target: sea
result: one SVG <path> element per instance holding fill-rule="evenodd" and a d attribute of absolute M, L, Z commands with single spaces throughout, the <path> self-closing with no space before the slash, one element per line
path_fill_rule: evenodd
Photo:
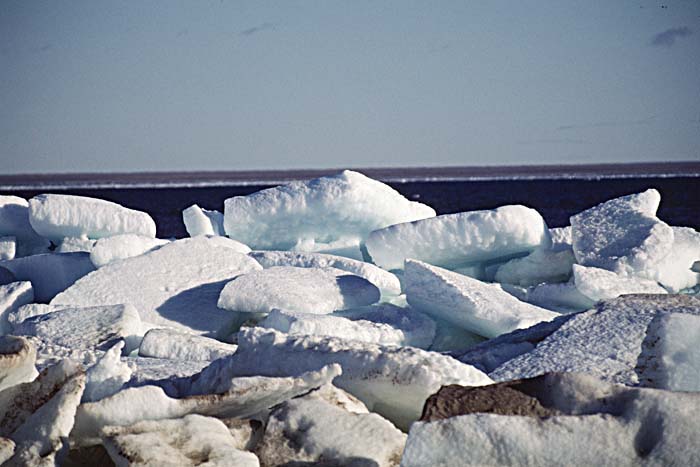
<path fill-rule="evenodd" d="M 408 198 L 430 205 L 440 214 L 487 209 L 509 204 L 521 204 L 537 209 L 551 228 L 569 225 L 570 216 L 609 199 L 654 188 L 660 191 L 662 199 L 657 216 L 671 225 L 692 227 L 700 231 L 700 163 L 689 162 L 673 164 L 633 164 L 574 166 L 478 167 L 358 169 L 368 175 L 385 182 Z M 43 193 L 62 193 L 100 198 L 149 213 L 156 221 L 159 238 L 179 238 L 187 236 L 182 219 L 182 210 L 194 204 L 206 209 L 223 210 L 224 199 L 248 194 L 294 180 L 302 180 L 338 172 L 338 169 L 303 171 L 211 172 L 129 174 L 61 174 L 0 176 L 0 194 L 10 194 L 28 198 Z"/>

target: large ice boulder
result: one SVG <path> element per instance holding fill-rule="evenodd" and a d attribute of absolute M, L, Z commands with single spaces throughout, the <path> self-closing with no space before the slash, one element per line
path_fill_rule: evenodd
<path fill-rule="evenodd" d="M 36 196 L 29 201 L 29 220 L 35 231 L 44 237 L 55 241 L 59 241 L 66 237 L 84 237 L 95 239 L 129 233 L 155 238 L 156 226 L 153 220 L 147 213 L 126 208 L 115 203 L 99 199 L 72 195 L 46 194 Z"/>
<path fill-rule="evenodd" d="M 406 260 L 404 279 L 407 301 L 412 306 L 428 314 L 445 320 L 466 330 L 491 338 L 514 330 L 531 326 L 539 322 L 553 320 L 558 314 L 519 300 L 501 289 L 498 285 L 488 284 L 464 275 L 418 261 Z"/>
<path fill-rule="evenodd" d="M 223 214 L 217 211 L 203 209 L 195 204 L 182 211 L 183 220 L 186 230 L 191 237 L 202 235 L 220 236 L 225 235 L 224 226 L 224 218 Z"/>
<path fill-rule="evenodd" d="M 169 243 L 169 241 L 160 239 L 133 234 L 122 234 L 97 240 L 90 252 L 90 259 L 94 266 L 98 268 L 115 261 L 141 255 Z"/>
<path fill-rule="evenodd" d="M 536 210 L 520 205 L 510 205 L 491 210 L 475 211 L 443 215 L 432 218 L 399 224 L 373 231 L 366 240 L 366 248 L 374 263 L 386 269 L 401 269 L 406 259 L 415 259 L 428 262 L 435 265 L 453 269 L 487 261 L 504 260 L 517 256 L 525 255 L 538 247 L 548 248 L 551 244 L 550 234 L 544 219 Z"/>
<path fill-rule="evenodd" d="M 636 275 L 655 268 L 659 263 L 671 253 L 674 240 L 674 233 L 672 228 L 657 218 L 656 213 L 661 199 L 658 191 L 653 188 L 641 193 L 625 196 L 608 201 L 575 215 L 570 218 L 572 228 L 573 248 L 578 263 L 585 266 L 591 266 L 609 270 L 624 275 Z"/>
<path fill-rule="evenodd" d="M 0 195 L 0 237 L 10 236 L 15 238 L 16 245 L 15 249 L 17 257 L 46 252 L 50 244 L 49 241 L 43 238 L 36 233 L 30 224 L 28 203 L 25 199 L 15 196 Z"/>
<path fill-rule="evenodd" d="M 343 239 L 363 239 L 372 231 L 389 225 L 435 216 L 435 211 L 428 206 L 408 200 L 389 186 L 356 172 L 346 170 L 336 175 L 323 177 L 305 182 L 295 182 L 260 191 L 247 196 L 238 196 L 225 200 L 224 221 L 225 231 L 228 236 L 243 242 L 255 249 L 270 249 L 289 250 L 299 242 L 309 239 L 315 242 L 326 243 Z"/>
<path fill-rule="evenodd" d="M 275 309 L 308 313 L 326 314 L 338 310 L 374 304 L 380 299 L 380 293 L 376 286 L 363 278 L 335 268 L 303 268 L 279 266 L 239 276 L 224 287 L 218 301 L 218 307 L 227 310 L 252 313 L 268 313 Z"/>
<path fill-rule="evenodd" d="M 230 248 L 220 246 L 213 238 L 199 237 L 175 241 L 142 255 L 113 262 L 102 267 L 80 280 L 52 300 L 52 305 L 94 306 L 128 302 L 137 309 L 143 321 L 153 326 L 170 327 L 199 334 L 229 332 L 228 327 L 235 318 L 232 314 L 220 309 L 216 305 L 219 295 L 225 284 L 238 275 L 262 269 L 255 260 Z"/>

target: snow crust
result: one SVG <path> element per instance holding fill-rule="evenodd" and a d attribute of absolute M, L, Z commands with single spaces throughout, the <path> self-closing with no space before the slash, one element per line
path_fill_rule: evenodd
<path fill-rule="evenodd" d="M 203 209 L 195 204 L 182 211 L 183 220 L 186 230 L 191 237 L 202 235 L 221 236 L 225 235 L 224 226 L 224 218 L 223 214 L 217 211 Z"/>
<path fill-rule="evenodd" d="M 115 261 L 132 257 L 138 256 L 152 250 L 169 243 L 169 241 L 133 234 L 124 234 L 102 238 L 97 240 L 90 252 L 90 259 L 96 269 Z"/>

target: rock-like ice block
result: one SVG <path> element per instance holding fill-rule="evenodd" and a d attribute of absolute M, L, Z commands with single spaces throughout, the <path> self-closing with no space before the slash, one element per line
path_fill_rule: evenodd
<path fill-rule="evenodd" d="M 428 262 L 435 265 L 453 269 L 476 263 L 505 259 L 526 254 L 538 247 L 547 248 L 551 246 L 550 234 L 546 224 L 541 215 L 533 209 L 519 205 L 509 205 L 490 210 L 456 213 L 395 225 L 371 232 L 366 241 L 366 248 L 374 263 L 386 269 L 402 269 L 405 259 L 414 259 Z"/>
<path fill-rule="evenodd" d="M 29 201 L 29 219 L 34 230 L 42 236 L 55 241 L 59 241 L 66 237 L 84 237 L 95 239 L 129 233 L 141 235 L 153 238 L 156 233 L 156 226 L 153 220 L 147 213 L 126 208 L 118 204 L 99 199 L 70 195 L 46 194 L 36 196 Z"/>
<path fill-rule="evenodd" d="M 389 186 L 356 172 L 346 170 L 336 175 L 323 177 L 305 182 L 296 182 L 260 191 L 251 195 L 233 197 L 225 201 L 224 224 L 227 235 L 249 245 L 252 249 L 269 249 L 290 250 L 301 241 L 310 240 L 320 243 L 330 243 L 337 240 L 353 238 L 362 239 L 373 230 L 394 224 L 435 216 L 435 211 L 426 205 L 408 200 Z"/>

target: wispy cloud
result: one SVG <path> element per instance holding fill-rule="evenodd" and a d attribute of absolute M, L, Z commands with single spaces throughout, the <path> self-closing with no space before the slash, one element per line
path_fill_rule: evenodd
<path fill-rule="evenodd" d="M 678 27 L 676 28 L 671 28 L 657 34 L 650 40 L 650 45 L 658 47 L 669 47 L 673 46 L 677 39 L 689 36 L 694 32 L 690 28 L 686 27 Z"/>
<path fill-rule="evenodd" d="M 563 125 L 556 128 L 557 131 L 585 129 L 597 128 L 614 127 L 623 127 L 645 125 L 652 123 L 656 117 L 654 115 L 643 119 L 636 120 L 604 121 L 582 124 Z"/>
<path fill-rule="evenodd" d="M 267 30 L 274 29 L 275 28 L 275 24 L 267 22 L 261 24 L 242 31 L 240 33 L 241 36 L 250 36 L 259 32 Z"/>

